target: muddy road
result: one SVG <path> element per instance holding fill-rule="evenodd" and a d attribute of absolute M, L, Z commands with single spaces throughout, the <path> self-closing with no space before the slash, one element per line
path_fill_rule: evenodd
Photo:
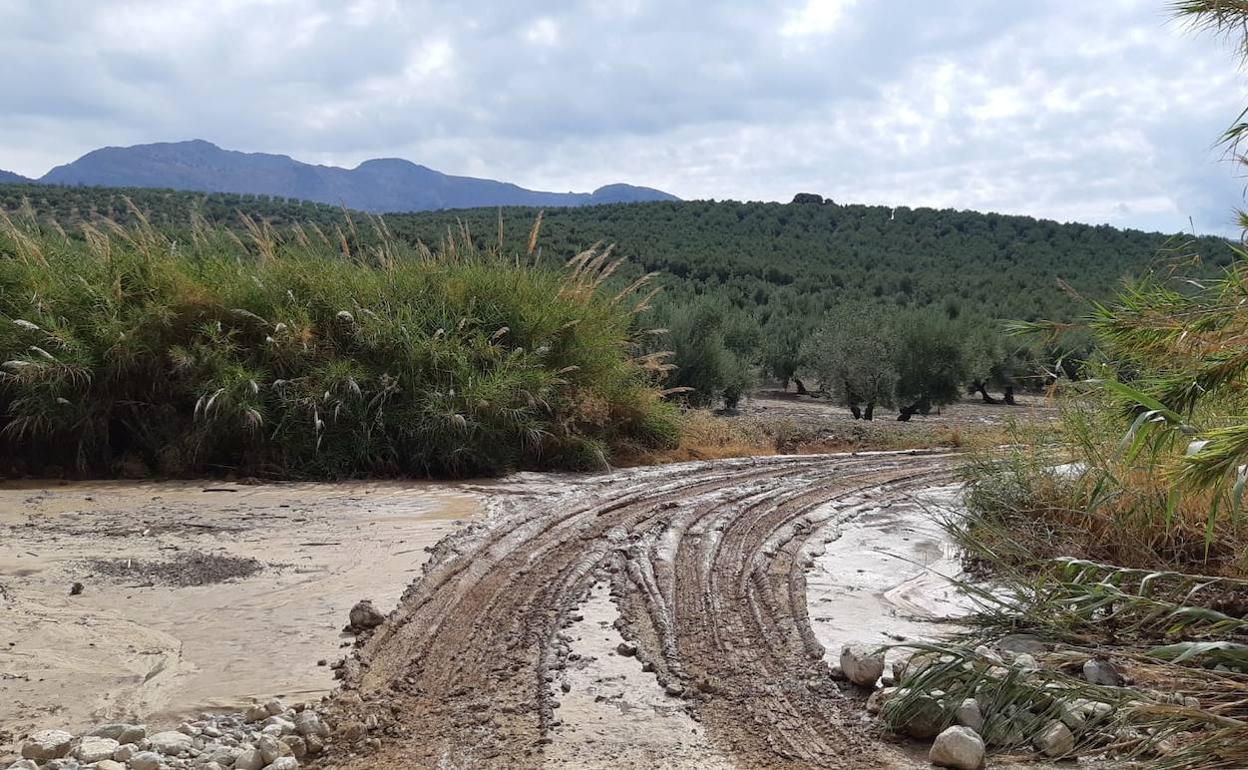
<path fill-rule="evenodd" d="M 839 649 L 825 651 L 808 608 L 807 572 L 819 558 L 831 558 L 842 529 L 952 481 L 949 454 L 916 452 L 757 458 L 628 470 L 551 485 L 522 476 L 489 487 L 494 509 L 488 518 L 442 541 L 392 617 L 344 667 L 347 690 L 336 699 L 342 724 L 357 720 L 382 738 L 338 742 L 322 765 L 356 768 L 628 767 L 855 768 L 912 766 L 904 750 L 882 742 L 862 716 L 856 694 L 844 692 L 827 670 Z M 861 639 L 871 639 L 870 619 L 846 617 L 831 599 L 816 609 L 827 623 Z M 860 540 L 844 558 L 872 561 Z M 909 601 L 904 583 L 897 589 L 903 608 Z M 645 714 L 634 722 L 624 703 Z"/>

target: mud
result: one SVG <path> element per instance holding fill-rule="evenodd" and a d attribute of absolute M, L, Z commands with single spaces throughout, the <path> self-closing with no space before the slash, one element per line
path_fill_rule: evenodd
<path fill-rule="evenodd" d="M 79 730 L 100 722 L 133 719 L 161 726 L 202 711 L 235 708 L 253 698 L 313 699 L 331 690 L 334 679 L 326 663 L 340 656 L 349 639 L 340 632 L 352 604 L 369 597 L 384 611 L 392 609 L 428 554 L 426 550 L 478 512 L 476 498 L 448 485 L 388 483 L 246 485 L 124 482 L 52 484 L 0 485 L 0 745 L 34 728 Z M 80 595 L 70 595 L 74 582 L 83 584 Z"/>
<path fill-rule="evenodd" d="M 919 531 L 914 494 L 950 483 L 949 455 L 915 452 L 743 459 L 641 469 L 557 481 L 522 475 L 499 486 L 487 525 L 470 528 L 440 543 L 423 576 L 406 592 L 395 617 L 367 643 L 346 670 L 352 694 L 338 698 L 339 719 L 377 720 L 381 750 L 339 741 L 327 763 L 336 767 L 670 767 L 856 768 L 916 766 L 909 750 L 881 742 L 859 708 L 864 696 L 831 679 L 828 662 L 843 640 L 881 641 L 881 630 L 898 636 L 936 629 L 897 615 L 938 616 L 944 599 L 929 573 L 952 563 L 938 533 Z"/>

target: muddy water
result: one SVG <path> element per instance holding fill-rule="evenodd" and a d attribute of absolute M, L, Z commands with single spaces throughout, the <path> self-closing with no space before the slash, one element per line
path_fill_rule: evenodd
<path fill-rule="evenodd" d="M 477 498 L 453 486 L 415 483 L 288 484 L 255 486 L 217 483 L 59 483 L 0 486 L 0 727 L 0 739 L 44 727 L 80 728 L 104 719 L 135 718 L 160 723 L 205 710 L 235 707 L 250 699 L 282 695 L 296 699 L 316 697 L 333 687 L 332 672 L 317 662 L 337 659 L 349 638 L 340 632 L 351 605 L 367 597 L 385 612 L 394 607 L 405 587 L 419 574 L 428 547 L 478 513 Z M 166 560 L 192 551 L 255 558 L 267 566 L 254 576 L 201 586 L 152 585 L 143 577 L 106 577 L 91 565 L 91 559 Z M 81 595 L 69 595 L 74 582 L 83 583 Z"/>

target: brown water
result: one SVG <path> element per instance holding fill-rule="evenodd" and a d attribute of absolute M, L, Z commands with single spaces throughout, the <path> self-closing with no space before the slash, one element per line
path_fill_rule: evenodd
<path fill-rule="evenodd" d="M 385 613 L 392 609 L 427 557 L 425 549 L 478 513 L 477 498 L 452 485 L 425 483 L 371 483 L 244 485 L 213 482 L 47 483 L 0 486 L 0 655 L 0 739 L 47 727 L 81 728 L 106 719 L 134 718 L 160 723 L 205 710 L 235 708 L 255 697 L 315 698 L 333 688 L 332 671 L 317 661 L 338 659 L 350 637 L 340 632 L 353 603 L 368 597 Z M 145 578 L 105 577 L 89 563 L 93 558 L 164 560 L 193 551 L 255 558 L 267 566 L 251 577 L 195 587 L 146 584 Z M 69 596 L 74 581 L 85 585 L 81 595 Z"/>

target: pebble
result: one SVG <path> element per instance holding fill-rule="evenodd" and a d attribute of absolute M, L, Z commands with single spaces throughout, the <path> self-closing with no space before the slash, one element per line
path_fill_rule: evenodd
<path fill-rule="evenodd" d="M 631 642 L 623 641 L 616 646 L 616 653 L 624 657 L 635 657 L 638 650 L 637 645 Z"/>
<path fill-rule="evenodd" d="M 978 770 L 984 766 L 985 758 L 985 745 L 977 732 L 965 726 L 952 726 L 937 735 L 929 753 L 929 761 L 936 766 L 961 770 Z"/>

